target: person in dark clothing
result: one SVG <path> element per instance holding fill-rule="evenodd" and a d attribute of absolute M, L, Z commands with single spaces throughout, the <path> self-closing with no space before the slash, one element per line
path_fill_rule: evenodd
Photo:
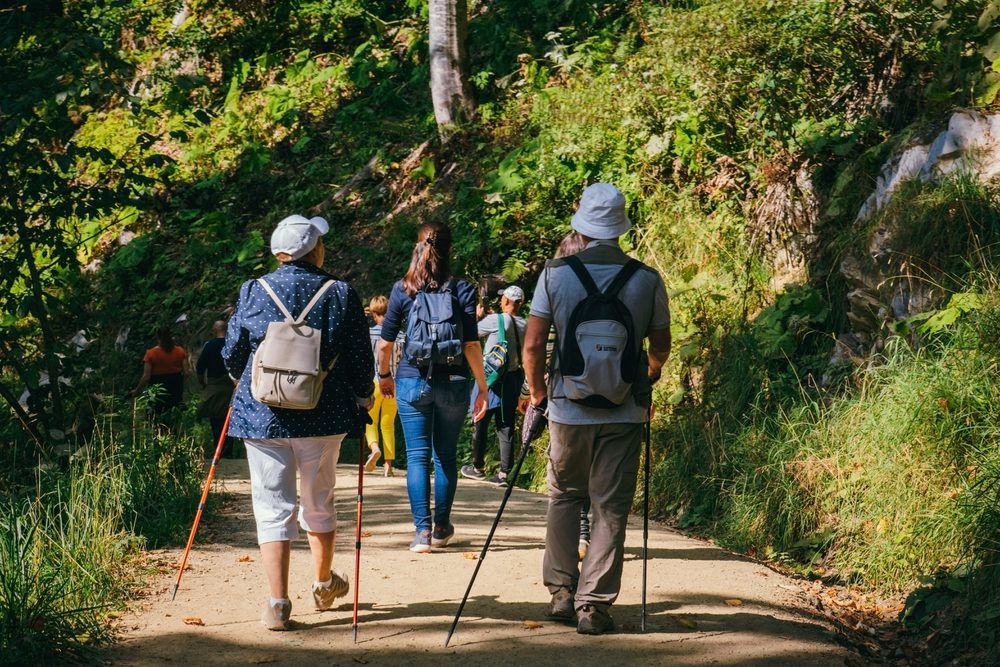
<path fill-rule="evenodd" d="M 196 373 L 199 384 L 202 388 L 202 398 L 197 411 L 197 417 L 209 419 L 213 435 L 209 456 L 213 455 L 220 438 L 234 389 L 234 384 L 227 371 L 222 356 L 222 351 L 225 341 L 227 326 L 226 321 L 218 320 L 212 326 L 214 337 L 204 344 L 196 364 Z M 225 458 L 236 458 L 234 438 L 226 437 L 221 454 Z"/>

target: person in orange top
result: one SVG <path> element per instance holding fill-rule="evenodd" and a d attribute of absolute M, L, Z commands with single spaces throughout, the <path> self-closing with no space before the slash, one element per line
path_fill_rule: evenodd
<path fill-rule="evenodd" d="M 183 384 L 187 371 L 187 353 L 184 348 L 174 343 L 170 328 L 165 325 L 157 330 L 158 345 L 146 350 L 143 360 L 143 373 L 137 385 L 129 394 L 133 399 L 148 385 L 157 385 L 163 387 L 164 393 L 151 402 L 154 413 L 159 416 L 181 403 L 183 392 Z"/>

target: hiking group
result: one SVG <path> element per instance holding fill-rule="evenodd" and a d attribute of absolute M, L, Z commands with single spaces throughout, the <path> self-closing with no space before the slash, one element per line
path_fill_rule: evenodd
<path fill-rule="evenodd" d="M 409 550 L 423 554 L 448 545 L 457 532 L 450 518 L 459 476 L 458 440 L 470 413 L 474 423 L 471 462 L 460 469 L 463 476 L 484 481 L 489 422 L 493 421 L 499 440 L 500 468 L 490 482 L 512 486 L 524 454 L 513 470 L 516 413 L 524 411 L 520 445 L 525 448 L 548 427 L 548 506 L 542 576 L 551 597 L 550 618 L 575 624 L 581 634 L 602 634 L 615 629 L 609 611 L 620 590 L 626 522 L 636 488 L 642 438 L 651 413 L 651 391 L 670 350 L 668 298 L 659 273 L 624 254 L 617 241 L 630 227 L 623 194 L 611 184 L 595 183 L 585 189 L 570 224 L 574 230 L 539 276 L 526 321 L 519 314 L 526 292 L 513 284 L 500 291 L 500 311 L 487 313 L 473 284 L 451 273 L 451 231 L 436 221 L 420 226 L 408 269 L 387 294 L 370 299 L 368 310 L 375 323 L 370 328 L 362 302 L 352 286 L 324 272 L 326 220 L 292 215 L 279 222 L 271 237 L 271 250 L 279 262 L 277 270 L 243 284 L 232 316 L 226 325 L 221 357 L 235 388 L 227 433 L 243 440 L 249 465 L 257 537 L 269 588 L 261 620 L 271 631 L 288 629 L 291 610 L 289 591 L 290 544 L 305 530 L 314 564 L 313 600 L 317 610 L 329 609 L 351 589 L 347 576 L 334 571 L 336 465 L 345 436 L 363 434 L 370 451 L 363 467 L 370 473 L 381 456 L 386 477 L 394 475 L 396 414 L 405 440 L 406 487 L 415 531 Z"/>

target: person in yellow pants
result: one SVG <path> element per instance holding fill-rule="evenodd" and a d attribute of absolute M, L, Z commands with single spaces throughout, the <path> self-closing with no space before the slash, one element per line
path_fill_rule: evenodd
<path fill-rule="evenodd" d="M 395 457 L 395 421 L 397 413 L 397 407 L 395 397 L 383 397 L 378 390 L 379 377 L 376 357 L 375 362 L 375 401 L 369 413 L 372 422 L 366 427 L 366 438 L 371 452 L 365 464 L 365 469 L 368 473 L 373 471 L 381 454 L 383 458 L 384 474 L 387 478 L 394 476 L 393 466 Z M 382 323 L 387 312 L 388 300 L 384 295 L 377 295 L 369 302 L 369 311 L 376 324 L 370 328 L 370 338 L 374 357 L 376 347 L 381 337 Z M 400 340 L 397 340 L 391 362 L 390 375 L 394 375 L 399 356 L 399 352 L 402 348 Z M 381 430 L 381 450 L 379 444 L 379 434 Z"/>

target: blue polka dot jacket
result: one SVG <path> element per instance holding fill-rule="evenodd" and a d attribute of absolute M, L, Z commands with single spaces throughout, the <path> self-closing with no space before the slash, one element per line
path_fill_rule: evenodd
<path fill-rule="evenodd" d="M 321 361 L 325 367 L 336 357 L 336 364 L 325 379 L 323 392 L 317 407 L 311 410 L 273 408 L 255 400 L 250 393 L 253 354 L 263 339 L 269 322 L 284 320 L 277 306 L 256 280 L 249 280 L 242 285 L 234 314 L 229 322 L 223 356 L 229 375 L 240 380 L 234 398 L 229 434 L 236 437 L 260 439 L 312 437 L 356 432 L 359 414 L 356 399 L 372 395 L 372 355 L 367 324 L 359 297 L 348 283 L 336 280 L 305 318 L 308 325 L 322 332 Z M 298 317 L 320 287 L 333 276 L 305 262 L 298 261 L 282 265 L 264 278 L 294 317 Z"/>

